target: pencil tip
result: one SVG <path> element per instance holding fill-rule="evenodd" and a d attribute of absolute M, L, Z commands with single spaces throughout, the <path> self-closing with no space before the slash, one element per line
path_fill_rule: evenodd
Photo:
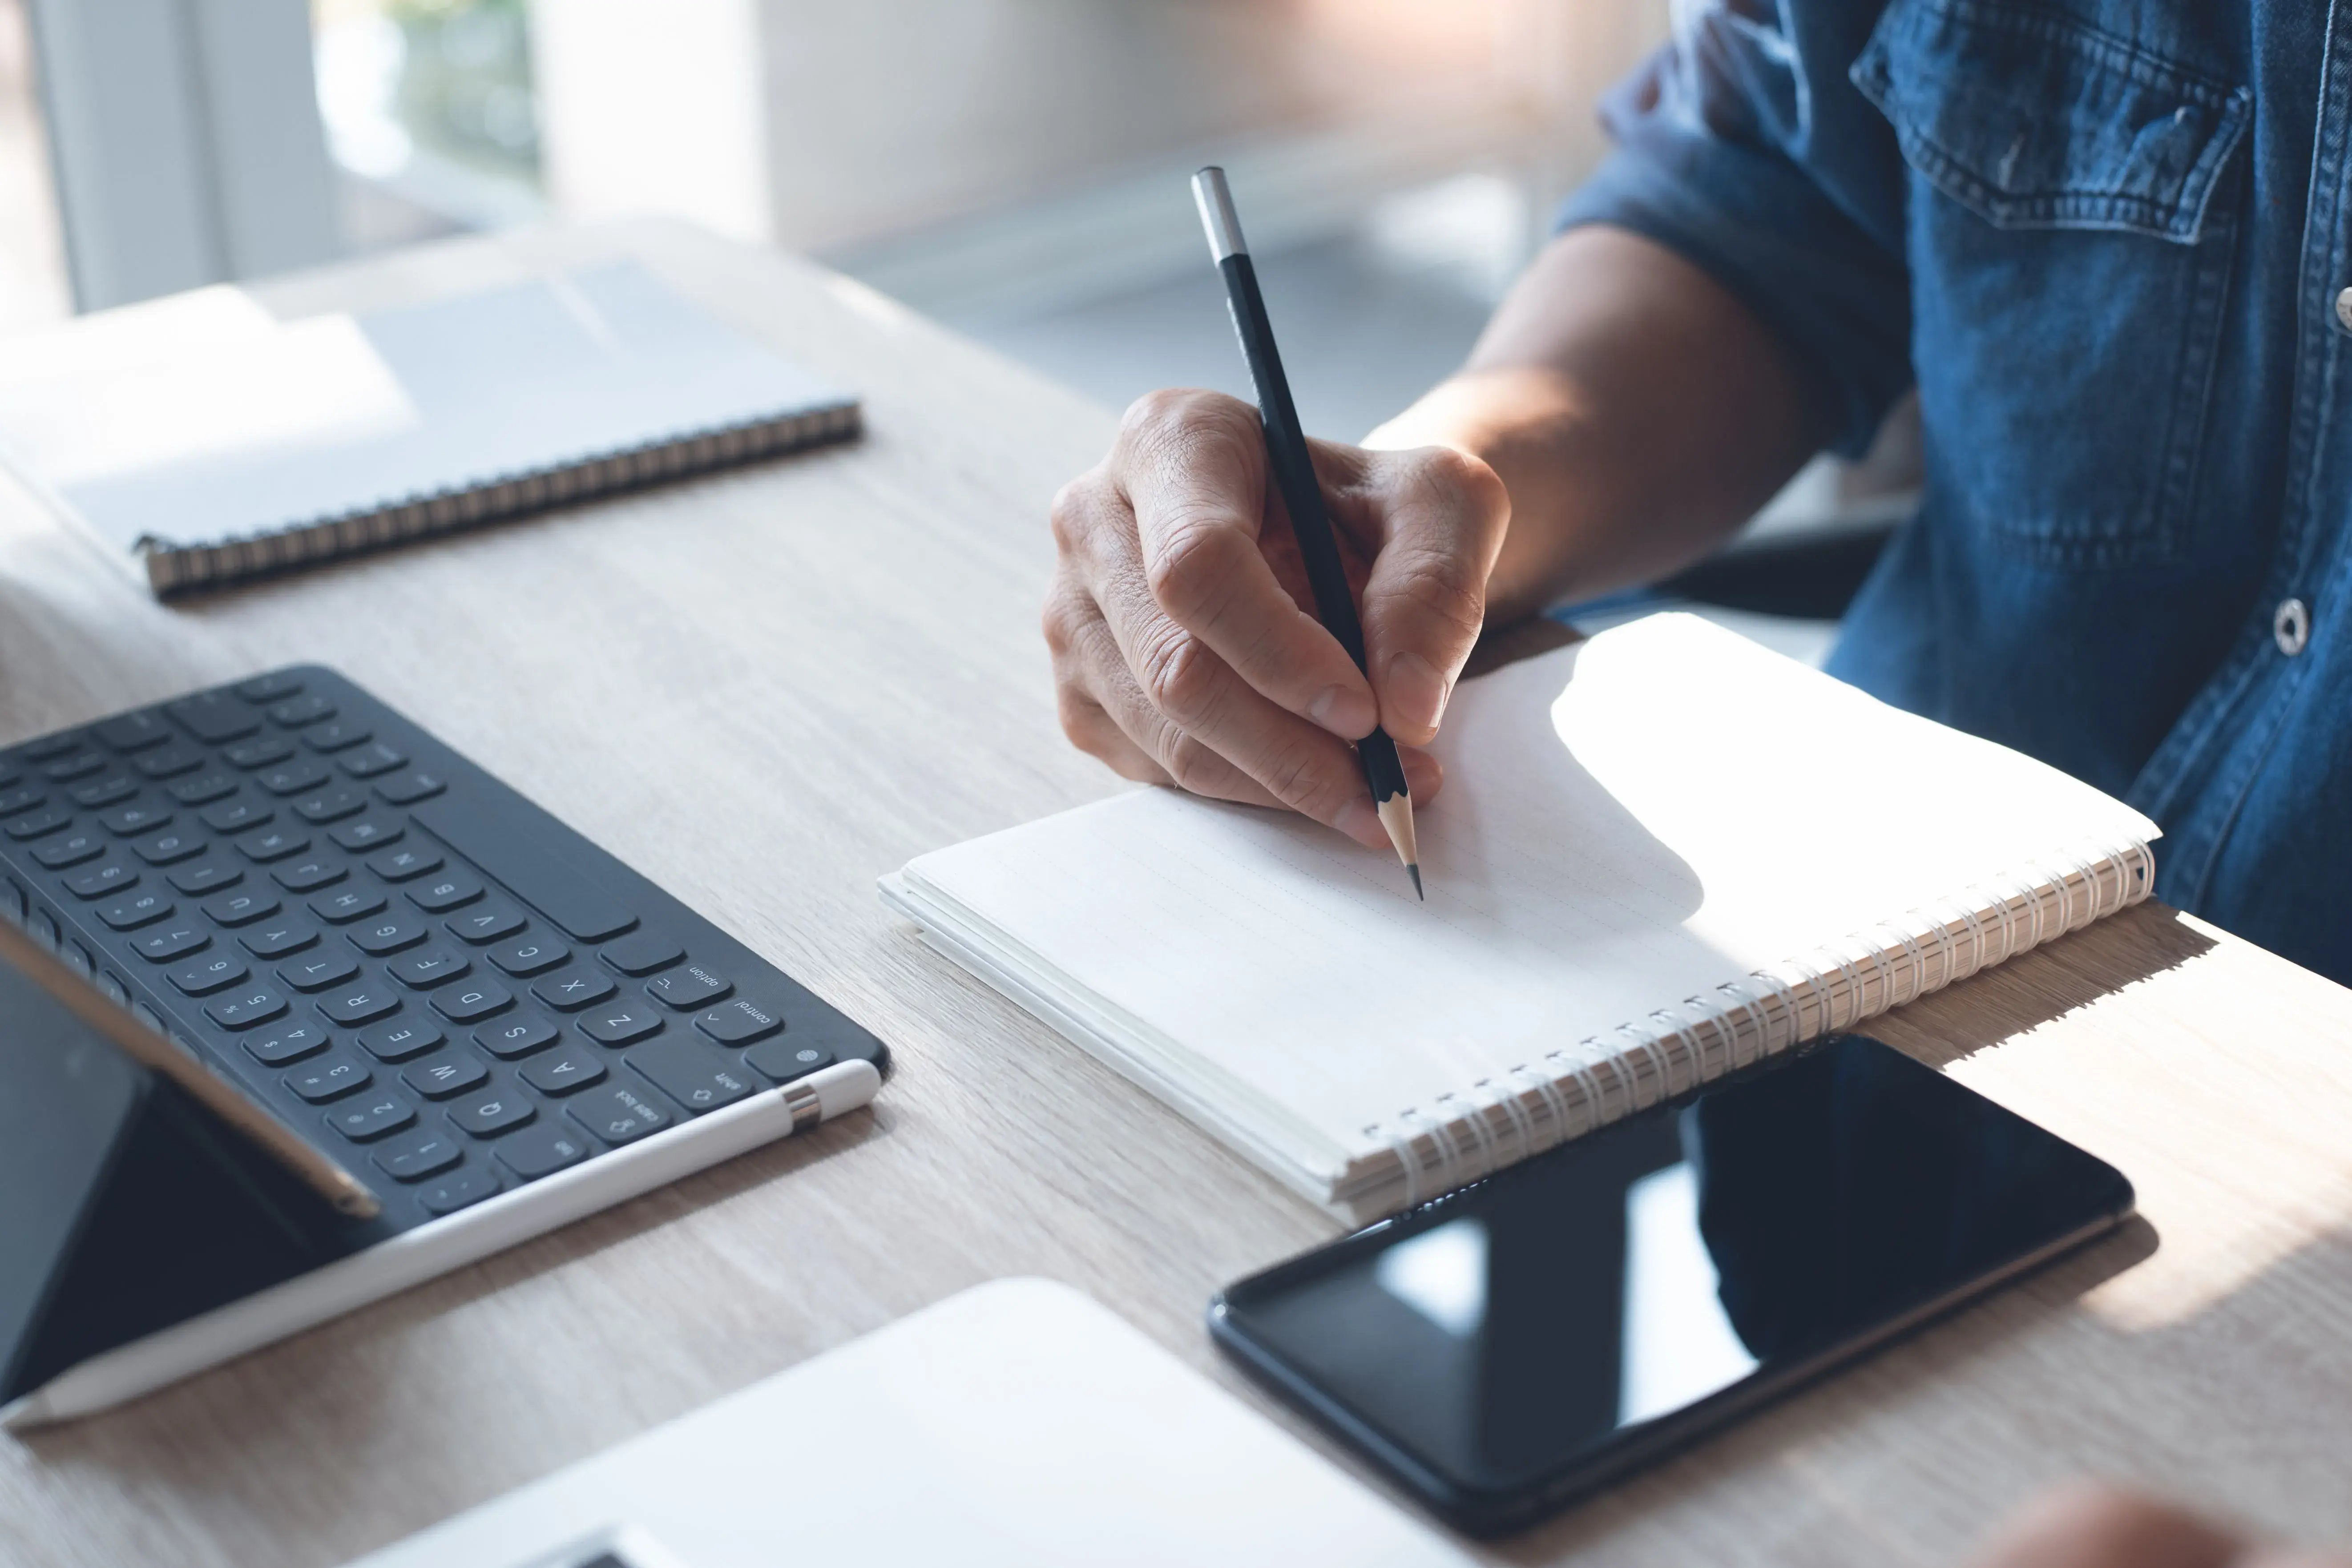
<path fill-rule="evenodd" d="M 1417 896 L 1424 902 L 1426 895 L 1423 889 L 1422 877 L 1417 864 L 1409 864 L 1406 868 L 1415 889 Z"/>

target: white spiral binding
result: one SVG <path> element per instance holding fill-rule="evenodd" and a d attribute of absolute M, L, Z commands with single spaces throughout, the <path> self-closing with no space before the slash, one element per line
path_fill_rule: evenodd
<path fill-rule="evenodd" d="M 2021 870 L 1715 988 L 1718 1002 L 1695 996 L 1609 1032 L 1629 1043 L 1613 1051 L 1597 1036 L 1476 1084 L 1470 1096 L 1444 1095 L 1433 1103 L 1440 1117 L 1413 1107 L 1365 1129 L 1397 1162 L 1406 1208 L 1769 1056 L 1901 1005 L 2141 900 L 2153 889 L 2154 854 L 2149 845 L 2137 842 L 2087 855 L 2079 848 L 2026 861 Z M 1932 931 L 1938 968 L 1930 982 L 1927 946 L 1912 921 Z M 1515 1135 L 1516 1150 L 1504 1149 L 1493 1117 L 1498 1110 Z M 2071 881 L 2078 874 L 2084 882 L 2084 911 L 2077 919 Z M 1849 942 L 1864 948 L 1869 974 L 1845 948 Z M 1644 1094 L 1639 1063 L 1647 1063 L 1654 1091 Z M 1712 1030 L 1716 1050 L 1702 1043 L 1700 1029 Z M 2102 883 L 2110 869 L 2116 880 L 2112 898 Z M 1751 1023 L 1755 1048 L 1742 1046 Z"/>

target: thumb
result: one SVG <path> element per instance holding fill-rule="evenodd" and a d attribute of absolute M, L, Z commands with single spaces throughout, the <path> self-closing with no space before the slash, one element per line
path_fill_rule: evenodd
<path fill-rule="evenodd" d="M 1378 455 L 1372 485 L 1381 525 L 1381 540 L 1362 596 L 1367 662 L 1383 727 L 1400 743 L 1424 747 L 1435 736 L 1447 698 L 1483 626 L 1487 581 L 1507 531 L 1510 500 L 1501 480 L 1485 462 L 1450 447 Z"/>

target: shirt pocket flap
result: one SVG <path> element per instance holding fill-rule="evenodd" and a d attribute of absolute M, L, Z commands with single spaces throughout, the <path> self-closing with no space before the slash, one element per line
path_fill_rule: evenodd
<path fill-rule="evenodd" d="M 1895 0 L 1849 72 L 1853 85 L 1886 116 L 1908 163 L 1940 190 L 1999 228 L 2123 229 L 2189 245 L 2200 239 L 2214 189 L 2252 116 L 2251 90 L 2226 87 L 2078 20 L 1975 0 Z"/>

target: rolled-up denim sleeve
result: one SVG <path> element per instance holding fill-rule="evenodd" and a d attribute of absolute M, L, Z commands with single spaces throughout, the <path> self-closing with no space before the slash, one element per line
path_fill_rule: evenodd
<path fill-rule="evenodd" d="M 1675 38 L 1603 99 L 1601 117 L 1616 150 L 1559 211 L 1558 229 L 1599 222 L 1633 231 L 1673 249 L 1708 273 L 1748 306 L 1788 347 L 1830 431 L 1829 448 L 1851 458 L 1865 450 L 1891 403 L 1911 384 L 1909 285 L 1903 259 L 1901 163 L 1890 126 L 1848 81 L 1846 72 L 1867 36 L 1876 6 L 1760 0 L 1720 0 L 1677 9 Z"/>

